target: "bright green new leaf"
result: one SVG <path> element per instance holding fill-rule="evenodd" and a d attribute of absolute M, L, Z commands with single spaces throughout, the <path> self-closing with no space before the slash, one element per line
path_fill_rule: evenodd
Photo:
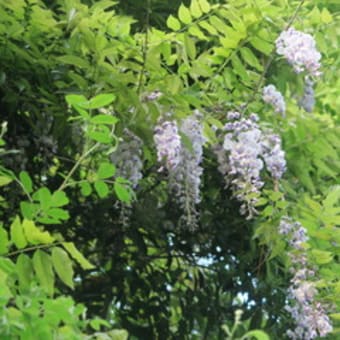
<path fill-rule="evenodd" d="M 21 171 L 19 175 L 19 178 L 26 192 L 31 193 L 33 189 L 32 182 L 32 181 L 29 175 L 26 171 Z"/>
<path fill-rule="evenodd" d="M 241 338 L 244 339 L 252 339 L 250 338 L 254 337 L 258 340 L 270 340 L 270 338 L 266 333 L 261 330 L 253 330 L 248 332 Z"/>
<path fill-rule="evenodd" d="M 175 16 L 170 15 L 167 20 L 167 26 L 174 31 L 176 31 L 180 29 L 181 27 L 180 21 L 174 17 Z"/>
<path fill-rule="evenodd" d="M 199 5 L 198 0 L 192 0 L 190 6 L 190 12 L 193 17 L 197 18 L 201 17 L 202 13 L 202 11 Z"/>
<path fill-rule="evenodd" d="M 333 18 L 331 14 L 327 8 L 323 8 L 321 12 L 321 21 L 326 24 L 328 24 L 332 22 L 333 20 Z"/>
<path fill-rule="evenodd" d="M 24 230 L 19 217 L 17 216 L 16 216 L 10 228 L 11 241 L 15 244 L 15 246 L 19 249 L 25 248 L 27 245 L 27 240 L 24 233 Z"/>
<path fill-rule="evenodd" d="M 11 177 L 10 179 L 10 177 L 1 175 L 0 178 L 0 187 L 3 186 L 4 186 L 12 182 L 13 181 Z"/>
<path fill-rule="evenodd" d="M 71 260 L 68 255 L 62 248 L 58 247 L 53 247 L 52 250 L 52 254 L 51 252 L 53 266 L 58 276 L 66 285 L 72 289 L 74 288 L 74 284 L 73 279 L 74 273 Z"/>
<path fill-rule="evenodd" d="M 115 99 L 116 98 L 114 94 L 100 94 L 90 99 L 89 102 L 89 109 L 96 109 L 104 107 L 112 103 Z"/>
<path fill-rule="evenodd" d="M 108 163 L 109 162 L 105 163 L 101 163 L 97 172 L 97 175 L 99 179 L 104 179 L 112 177 L 115 173 L 116 169 L 114 165 L 112 163 Z"/>
<path fill-rule="evenodd" d="M 315 262 L 318 264 L 326 264 L 332 261 L 333 257 L 332 253 L 328 251 L 325 251 L 316 249 L 312 249 L 311 252 L 314 258 L 315 258 Z"/>
<path fill-rule="evenodd" d="M 72 258 L 76 260 L 84 270 L 88 270 L 96 268 L 87 260 L 86 260 L 84 256 L 80 253 L 72 242 L 63 242 L 62 244 L 64 248 L 65 248 Z"/>
<path fill-rule="evenodd" d="M 178 11 L 178 16 L 181 21 L 185 24 L 190 24 L 192 21 L 191 15 L 189 9 L 185 6 L 182 4 L 181 4 Z"/>
<path fill-rule="evenodd" d="M 110 115 L 101 114 L 96 116 L 95 116 L 90 119 L 91 123 L 96 124 L 104 124 L 113 125 L 117 123 L 118 122 L 118 118 Z"/>
<path fill-rule="evenodd" d="M 8 238 L 8 234 L 6 230 L 1 226 L 0 227 L 0 255 L 6 254 L 8 251 L 9 242 Z"/>
<path fill-rule="evenodd" d="M 72 94 L 70 95 L 66 95 L 66 102 L 70 105 L 74 107 L 74 106 L 87 107 L 87 105 L 88 101 L 86 97 L 82 95 L 76 95 Z"/>
<path fill-rule="evenodd" d="M 198 0 L 199 5 L 201 9 L 204 13 L 208 13 L 209 12 L 211 7 L 208 1 L 206 0 Z"/>
<path fill-rule="evenodd" d="M 33 256 L 33 264 L 34 270 L 36 274 L 41 285 L 46 292 L 48 294 L 52 296 L 54 291 L 54 276 L 52 262 L 50 255 L 43 251 L 38 249 L 39 250 L 36 250 Z"/>
<path fill-rule="evenodd" d="M 127 331 L 123 329 L 115 329 L 108 332 L 110 339 L 115 340 L 127 340 L 129 335 Z"/>
<path fill-rule="evenodd" d="M 55 239 L 52 237 L 48 231 L 42 231 L 36 226 L 34 222 L 26 219 L 24 219 L 23 223 L 22 221 L 22 226 L 28 243 L 35 245 L 40 244 L 49 244 L 53 243 Z"/>

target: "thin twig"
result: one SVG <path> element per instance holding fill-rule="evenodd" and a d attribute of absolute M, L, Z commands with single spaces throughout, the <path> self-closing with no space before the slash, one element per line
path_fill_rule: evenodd
<path fill-rule="evenodd" d="M 143 60 L 142 67 L 139 77 L 137 91 L 138 95 L 139 94 L 141 90 L 145 71 L 146 71 L 147 56 L 148 51 L 149 35 L 150 18 L 151 6 L 151 0 L 147 0 L 147 9 L 145 23 L 145 32 L 144 43 L 142 49 L 142 56 Z"/>
<path fill-rule="evenodd" d="M 22 249 L 17 250 L 9 253 L 5 256 L 7 257 L 11 257 L 22 253 L 33 251 L 39 249 L 49 248 L 55 246 L 62 244 L 62 242 L 54 242 L 56 243 L 48 244 L 38 245 Z"/>
<path fill-rule="evenodd" d="M 69 180 L 73 174 L 77 169 L 80 165 L 83 160 L 91 153 L 101 144 L 99 143 L 97 143 L 94 145 L 80 157 L 73 167 L 70 171 L 65 178 L 63 182 L 60 186 L 57 191 L 60 191 L 64 189 L 67 185 Z"/>

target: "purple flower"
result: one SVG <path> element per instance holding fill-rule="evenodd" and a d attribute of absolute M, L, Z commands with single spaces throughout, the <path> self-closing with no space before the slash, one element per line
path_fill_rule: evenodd
<path fill-rule="evenodd" d="M 177 167 L 181 160 L 181 139 L 179 135 L 178 130 L 177 123 L 174 121 L 159 121 L 155 128 L 154 139 L 156 145 L 157 151 L 157 158 L 159 162 L 164 162 L 168 172 Z"/>
<path fill-rule="evenodd" d="M 289 28 L 288 30 L 282 32 L 276 41 L 276 45 L 277 53 L 284 56 L 287 60 L 293 67 L 295 72 L 298 73 L 305 71 L 314 76 L 318 76 L 322 73 L 319 72 L 321 55 L 317 50 L 315 40 L 311 35 L 298 31 L 293 28 Z"/>
<path fill-rule="evenodd" d="M 253 113 L 247 118 L 242 118 L 239 112 L 230 111 L 227 115 L 229 120 L 224 127 L 225 132 L 223 146 L 215 146 L 214 149 L 219 164 L 218 169 L 225 178 L 226 185 L 232 189 L 234 198 L 242 202 L 240 213 L 251 218 L 256 214 L 256 210 L 255 206 L 260 195 L 260 190 L 264 184 L 261 178 L 261 172 L 265 165 L 272 176 L 276 179 L 280 179 L 285 171 L 286 165 L 284 157 L 284 153 L 281 148 L 281 142 L 280 137 L 272 133 L 264 133 L 261 129 L 258 123 L 259 117 Z"/>
<path fill-rule="evenodd" d="M 283 114 L 285 113 L 286 108 L 284 99 L 282 95 L 276 88 L 274 85 L 271 84 L 265 87 L 264 86 L 262 97 L 264 101 L 265 102 L 272 105 L 274 108 L 275 112 Z"/>
<path fill-rule="evenodd" d="M 310 340 L 320 336 L 325 336 L 332 331 L 332 326 L 329 318 L 326 313 L 324 308 L 321 303 L 317 301 L 317 296 L 318 292 L 314 282 L 310 281 L 315 275 L 315 271 L 308 268 L 308 264 L 306 251 L 302 245 L 308 240 L 307 231 L 299 222 L 295 222 L 287 217 L 283 217 L 280 222 L 279 229 L 279 233 L 288 238 L 288 243 L 292 249 L 289 256 L 292 261 L 291 273 L 293 274 L 291 281 L 291 285 L 288 290 L 290 303 L 285 309 L 289 312 L 296 325 L 295 329 L 291 329 L 287 331 L 287 335 L 292 339 L 299 340 Z"/>

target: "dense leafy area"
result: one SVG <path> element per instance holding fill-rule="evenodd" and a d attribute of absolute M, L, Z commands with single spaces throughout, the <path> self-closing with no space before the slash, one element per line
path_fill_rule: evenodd
<path fill-rule="evenodd" d="M 309 261 L 315 269 L 319 297 L 332 317 L 334 330 L 328 339 L 337 339 L 340 315 L 339 250 L 340 236 L 339 135 L 340 84 L 338 51 L 339 35 L 337 1 L 298 1 L 238 0 L 220 1 L 196 0 L 180 2 L 151 1 L 12 0 L 0 3 L 0 104 L 2 125 L 0 151 L 1 220 L 0 231 L 0 339 L 126 339 L 128 332 L 131 339 L 284 339 L 286 329 L 295 326 L 285 309 L 291 272 L 286 239 L 277 231 L 281 217 L 287 215 L 300 222 L 308 231 L 309 240 L 306 246 Z M 226 122 L 226 112 L 236 110 L 246 115 L 256 111 L 264 128 L 270 128 L 282 137 L 288 168 L 282 180 L 276 181 L 264 172 L 265 184 L 257 205 L 258 215 L 249 221 L 239 213 L 240 203 L 225 186 L 213 148 L 220 140 L 219 130 Z M 173 120 L 180 122 L 195 110 L 201 111 L 204 135 L 203 170 L 198 225 L 193 229 L 181 224 L 183 211 L 167 188 L 168 174 L 160 169 L 154 141 L 154 129 L 160 116 L 170 112 Z M 304 75 L 295 73 L 284 59 L 275 54 L 274 42 L 287 25 L 312 34 L 322 55 L 322 76 L 315 80 L 315 108 L 307 113 L 298 105 L 304 91 Z M 287 108 L 285 117 L 278 114 L 261 99 L 262 86 L 273 83 L 284 94 Z M 123 160 L 135 157 L 130 146 L 133 140 L 141 141 L 141 173 L 136 185 L 121 168 Z M 119 158 L 115 156 L 120 149 L 128 154 Z M 190 151 L 190 142 L 182 135 L 185 144 Z"/>

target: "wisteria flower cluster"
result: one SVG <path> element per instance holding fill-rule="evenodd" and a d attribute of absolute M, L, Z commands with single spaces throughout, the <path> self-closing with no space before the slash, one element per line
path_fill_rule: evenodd
<path fill-rule="evenodd" d="M 183 222 L 192 229 L 195 229 L 197 222 L 197 213 L 195 205 L 201 201 L 200 192 L 201 178 L 203 171 L 201 164 L 203 153 L 203 147 L 205 140 L 203 136 L 203 129 L 201 121 L 201 116 L 199 112 L 195 110 L 194 114 L 184 119 L 179 129 L 171 128 L 172 137 L 168 135 L 170 132 L 168 121 L 161 124 L 166 127 L 167 134 L 164 133 L 160 134 L 160 126 L 155 131 L 155 141 L 158 155 L 158 160 L 165 162 L 169 175 L 169 189 L 174 193 L 177 200 L 184 213 L 182 217 Z M 186 138 L 189 145 L 185 145 L 179 134 L 179 130 Z M 175 123 L 173 121 L 171 125 L 173 127 Z M 166 138 L 158 138 L 166 135 Z"/>
<path fill-rule="evenodd" d="M 179 134 L 178 127 L 176 121 L 163 120 L 163 118 L 160 118 L 155 128 L 154 133 L 154 139 L 157 149 L 157 160 L 166 167 L 166 169 L 170 172 L 177 167 L 181 160 L 181 139 Z M 159 169 L 162 170 L 163 168 Z"/>
<path fill-rule="evenodd" d="M 306 77 L 305 79 L 305 83 L 304 92 L 303 96 L 299 102 L 300 107 L 301 107 L 307 112 L 312 112 L 315 104 L 314 90 L 313 87 L 314 83 L 312 79 L 309 78 L 311 77 Z"/>
<path fill-rule="evenodd" d="M 282 95 L 276 88 L 274 85 L 271 84 L 263 88 L 263 95 L 262 97 L 264 101 L 265 102 L 273 106 L 275 112 L 280 113 L 284 115 L 286 108 L 285 101 Z"/>
<path fill-rule="evenodd" d="M 292 330 L 287 330 L 287 335 L 294 340 L 310 340 L 319 336 L 323 337 L 332 331 L 332 326 L 329 318 L 326 313 L 324 308 L 320 302 L 316 301 L 316 297 L 318 292 L 314 284 L 310 279 L 315 275 L 315 271 L 308 268 L 308 261 L 306 252 L 303 244 L 308 241 L 307 231 L 300 223 L 292 221 L 289 217 L 285 217 L 281 219 L 279 227 L 279 233 L 288 237 L 288 241 L 291 248 L 289 255 L 292 263 L 291 272 L 293 276 L 291 280 L 291 285 L 289 289 L 289 298 L 292 303 L 285 308 L 291 314 L 292 319 L 296 321 L 296 328 Z"/>
<path fill-rule="evenodd" d="M 228 121 L 224 128 L 225 133 L 223 146 L 219 146 L 215 147 L 215 151 L 219 165 L 218 170 L 224 175 L 227 187 L 231 188 L 235 197 L 242 202 L 240 213 L 247 216 L 248 219 L 253 217 L 256 213 L 255 207 L 262 187 L 264 183 L 261 179 L 261 172 L 265 165 L 271 176 L 277 180 L 280 179 L 285 171 L 286 165 L 283 151 L 281 148 L 281 141 L 279 136 L 274 134 L 270 131 L 264 133 L 261 129 L 258 123 L 259 118 L 256 114 L 252 114 L 247 118 L 242 118 L 239 112 L 229 112 L 227 116 Z"/>
<path fill-rule="evenodd" d="M 283 55 L 292 66 L 296 73 L 300 73 L 305 71 L 313 76 L 318 76 L 322 73 L 319 72 L 321 55 L 316 48 L 316 44 L 314 38 L 309 34 L 304 33 L 296 30 L 292 27 L 282 32 L 276 41 L 276 50 L 279 55 Z"/>
<path fill-rule="evenodd" d="M 142 149 L 143 143 L 141 139 L 127 129 L 124 130 L 125 135 L 125 139 L 118 146 L 116 151 L 110 156 L 111 160 L 116 167 L 116 175 L 124 178 L 130 181 L 132 187 L 136 188 L 142 176 L 143 163 L 142 158 Z"/>

